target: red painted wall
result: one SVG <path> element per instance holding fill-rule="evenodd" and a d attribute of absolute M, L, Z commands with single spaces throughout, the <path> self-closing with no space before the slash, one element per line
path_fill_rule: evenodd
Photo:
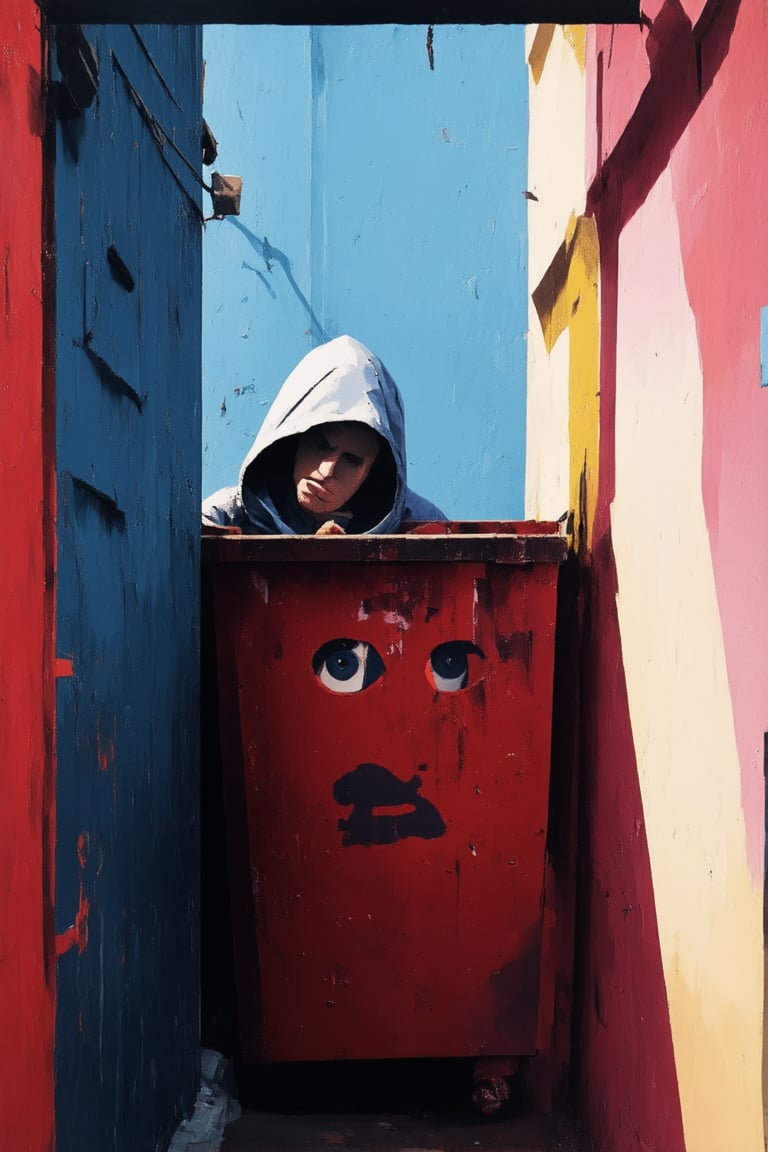
<path fill-rule="evenodd" d="M 53 694 L 52 595 L 50 572 L 46 581 L 52 519 L 50 476 L 51 453 L 46 453 L 43 411 L 43 289 L 41 259 L 43 166 L 41 77 L 42 59 L 39 12 L 32 0 L 4 0 L 0 8 L 0 134 L 9 171 L 0 183 L 0 424 L 0 505 L 3 515 L 3 543 L 0 570 L 0 716 L 0 770 L 4 784 L 0 809 L 0 1016 L 3 1038 L 0 1048 L 0 1147 L 8 1152 L 39 1152 L 53 1147 L 53 1023 L 54 1005 L 50 846 Z"/>

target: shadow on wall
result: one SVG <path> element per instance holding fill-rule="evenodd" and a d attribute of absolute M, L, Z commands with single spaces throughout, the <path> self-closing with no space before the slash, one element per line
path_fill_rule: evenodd
<path fill-rule="evenodd" d="M 584 998 L 577 1023 L 581 1092 L 594 1134 L 605 1142 L 622 1139 L 625 1147 L 658 1147 L 667 1152 L 685 1152 L 685 1138 L 640 781 L 629 707 L 617 605 L 618 579 L 609 512 L 616 493 L 615 435 L 619 243 L 623 228 L 646 200 L 726 58 L 739 6 L 738 0 L 709 0 L 694 27 L 677 0 L 666 0 L 646 37 L 651 76 L 623 133 L 597 173 L 588 194 L 587 211 L 596 219 L 600 248 L 600 450 L 592 554 L 584 556 L 584 702 L 582 749 L 581 863 L 578 985 Z M 602 152 L 603 114 L 598 100 L 596 131 L 599 156 Z M 601 53 L 597 59 L 598 84 L 604 67 Z"/>
<path fill-rule="evenodd" d="M 647 198 L 649 192 L 669 162 L 671 153 L 712 84 L 728 53 L 740 0 L 708 0 L 694 27 L 678 0 L 667 0 L 650 27 L 646 45 L 650 68 L 650 79 L 625 130 L 597 173 L 587 197 L 587 213 L 597 216 L 602 244 L 606 232 L 613 230 L 616 236 Z M 599 156 L 602 152 L 603 108 L 598 103 L 596 128 Z M 599 54 L 596 68 L 600 76 L 603 64 Z"/>
<path fill-rule="evenodd" d="M 630 1147 L 657 1147 L 667 1152 L 686 1152 L 670 1020 L 656 915 L 653 882 L 624 671 L 616 598 L 618 583 L 610 533 L 605 531 L 583 570 L 582 594 L 588 606 L 582 623 L 584 680 L 583 684 L 582 787 L 580 810 L 580 919 L 577 927 L 576 984 L 582 997 L 574 1024 L 576 1077 L 593 1132 L 616 1133 L 613 1117 L 609 1119 L 608 1069 L 622 1069 L 626 1082 L 621 1108 L 621 1127 Z M 599 709 L 589 706 L 599 700 Z"/>
<path fill-rule="evenodd" d="M 320 342 L 326 342 L 332 338 L 319 321 L 306 297 L 301 290 L 292 271 L 291 261 L 285 253 L 271 246 L 266 235 L 262 240 L 238 220 L 228 216 L 227 221 L 240 231 L 260 258 L 264 261 L 266 272 L 271 276 L 275 263 L 282 269 L 289 286 L 301 306 L 305 311 L 310 323 L 312 336 Z M 263 284 L 272 299 L 276 299 L 277 295 L 264 274 L 244 261 L 242 267 L 252 271 Z"/>

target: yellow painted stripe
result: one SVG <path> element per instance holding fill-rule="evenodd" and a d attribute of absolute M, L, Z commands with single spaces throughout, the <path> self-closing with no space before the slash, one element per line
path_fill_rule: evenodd
<path fill-rule="evenodd" d="M 587 30 L 585 25 L 563 25 L 563 34 L 566 40 L 572 48 L 582 74 L 585 70 L 586 52 L 586 36 Z"/>
<path fill-rule="evenodd" d="M 569 432 L 570 444 L 569 499 L 575 514 L 574 543 L 577 550 L 583 542 L 590 548 L 596 503 L 599 436 L 599 243 L 594 218 L 572 215 L 563 242 L 544 276 L 533 293 L 533 299 L 542 328 L 547 351 L 551 352 L 556 342 L 567 328 L 570 338 L 569 373 Z"/>
<path fill-rule="evenodd" d="M 534 83 L 538 85 L 541 78 L 548 53 L 554 37 L 555 25 L 543 23 L 538 25 L 528 57 L 528 61 Z"/>

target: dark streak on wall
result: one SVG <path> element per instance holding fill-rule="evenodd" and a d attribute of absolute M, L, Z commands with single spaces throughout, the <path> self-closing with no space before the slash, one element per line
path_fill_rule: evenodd
<path fill-rule="evenodd" d="M 144 105 L 195 166 L 199 165 L 201 130 L 201 38 L 198 28 L 83 28 L 102 69 L 92 105 L 56 127 L 56 451 L 58 459 L 58 653 L 71 659 L 73 675 L 58 680 L 57 750 L 56 925 L 59 946 L 56 1040 L 56 1127 L 58 1148 L 149 1152 L 166 1145 L 180 1120 L 192 1110 L 199 1081 L 199 542 L 201 235 L 199 216 L 200 188 L 175 151 L 162 156 L 134 100 L 108 64 L 114 51 Z"/>

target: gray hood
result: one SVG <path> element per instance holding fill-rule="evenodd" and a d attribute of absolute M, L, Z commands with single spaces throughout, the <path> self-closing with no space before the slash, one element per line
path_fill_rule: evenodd
<path fill-rule="evenodd" d="M 445 520 L 445 514 L 435 505 L 407 488 L 405 435 L 403 403 L 396 384 L 378 357 L 352 337 L 342 336 L 309 352 L 285 380 L 242 466 L 237 487 L 222 488 L 203 501 L 203 524 L 239 527 L 244 532 L 271 534 L 314 534 L 318 523 L 298 506 L 293 480 L 293 464 L 298 436 L 319 424 L 354 421 L 366 425 L 381 437 L 389 449 L 381 449 L 370 475 L 353 499 L 354 521 L 341 523 L 351 533 L 397 533 L 404 521 Z"/>
<path fill-rule="evenodd" d="M 384 533 L 396 531 L 403 518 L 407 493 L 404 412 L 400 392 L 385 366 L 368 348 L 350 336 L 341 336 L 309 352 L 285 380 L 242 466 L 239 479 L 240 499 L 249 519 L 262 532 L 286 534 L 312 531 L 317 527 L 301 511 L 291 492 L 276 494 L 273 485 L 266 482 L 269 469 L 262 467 L 279 444 L 320 424 L 353 421 L 366 425 L 381 436 L 389 446 L 394 464 L 390 485 L 391 499 L 387 506 L 378 508 L 375 522 L 362 528 L 365 532 Z"/>

